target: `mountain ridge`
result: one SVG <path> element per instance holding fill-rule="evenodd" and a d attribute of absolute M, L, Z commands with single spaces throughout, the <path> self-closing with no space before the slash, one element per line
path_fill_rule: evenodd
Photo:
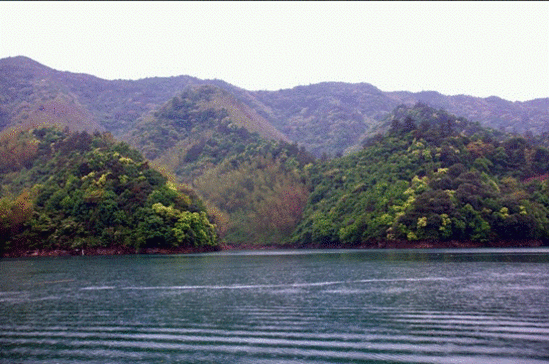
<path fill-rule="evenodd" d="M 433 90 L 415 94 L 407 91 L 387 93 L 368 83 L 327 82 L 277 91 L 249 91 L 220 80 L 202 80 L 188 76 L 107 81 L 90 75 L 56 71 L 24 57 L 0 63 L 0 141 L 4 141 L 0 161 L 3 194 L 15 191 L 4 199 L 15 212 L 20 201 L 34 201 L 32 196 L 20 195 L 21 182 L 31 173 L 39 183 L 51 166 L 58 166 L 59 178 L 51 181 L 47 207 L 54 219 L 72 216 L 84 203 L 103 204 L 102 209 L 128 199 L 124 194 L 137 193 L 141 206 L 146 196 L 139 169 L 149 164 L 164 173 L 161 178 L 196 189 L 220 238 L 230 245 L 279 245 L 287 242 L 296 246 L 371 246 L 442 240 L 483 244 L 491 239 L 504 240 L 509 232 L 512 245 L 521 239 L 521 226 L 528 226 L 528 237 L 537 244 L 549 241 L 547 185 L 549 152 L 546 148 L 549 98 L 515 103 L 496 97 L 481 99 L 465 95 L 445 96 Z M 146 159 L 129 157 L 114 150 L 105 154 L 86 141 L 121 139 L 136 148 Z M 169 201 L 157 201 L 167 208 L 152 203 L 140 222 L 144 234 L 160 218 L 172 216 Z M 52 142 L 61 133 L 67 135 L 59 145 L 59 164 L 32 159 L 56 148 Z M 83 144 L 88 162 L 76 164 L 70 160 L 70 148 Z M 68 220 L 69 236 L 82 233 L 83 224 Z M 105 214 L 96 212 L 97 228 L 111 226 Z M 24 227 L 17 219 L 9 228 L 17 233 Z M 40 132 L 40 123 L 63 126 Z M 83 195 L 72 195 L 74 184 L 84 187 Z M 523 137 L 509 135 L 521 128 L 530 133 Z M 77 168 L 69 184 L 63 174 Z M 124 230 L 126 243 L 132 241 L 131 229 Z M 89 174 L 93 164 L 98 166 L 97 174 Z M 132 209 L 128 206 L 126 215 L 131 221 Z M 143 241 L 155 242 L 156 236 L 150 236 Z M 89 133 L 94 130 L 104 130 L 111 133 Z M 130 192 L 123 192 L 121 185 L 130 187 Z M 466 113 L 478 116 L 467 121 Z M 462 110 L 454 114 L 444 108 Z M 88 133 L 72 133 L 80 128 Z M 105 186 L 115 188 L 108 194 Z M 27 208 L 20 212 L 27 217 Z"/>
<path fill-rule="evenodd" d="M 292 88 L 275 91 L 249 91 L 219 79 L 205 80 L 185 75 L 169 77 L 149 77 L 136 80 L 107 80 L 88 74 L 56 70 L 24 56 L 17 56 L 0 59 L 0 130 L 16 126 L 33 125 L 40 122 L 55 123 L 77 130 L 89 130 L 110 131 L 114 136 L 123 139 L 133 130 L 138 119 L 159 108 L 176 94 L 191 86 L 213 84 L 231 93 L 236 99 L 249 107 L 290 140 L 306 148 L 317 156 L 346 154 L 359 148 L 361 142 L 375 132 L 376 127 L 397 105 L 404 104 L 410 106 L 418 102 L 425 103 L 434 108 L 443 108 L 454 114 L 506 132 L 542 134 L 549 131 L 549 97 L 523 101 L 508 101 L 496 96 L 483 98 L 466 95 L 444 95 L 436 91 L 411 92 L 407 91 L 384 91 L 368 83 L 323 82 L 310 85 L 299 85 Z M 59 108 L 67 110 L 63 113 L 58 112 Z"/>

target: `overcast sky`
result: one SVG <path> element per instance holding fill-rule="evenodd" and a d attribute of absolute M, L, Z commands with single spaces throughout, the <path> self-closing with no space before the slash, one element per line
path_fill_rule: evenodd
<path fill-rule="evenodd" d="M 385 91 L 405 90 L 410 91 L 435 90 L 447 95 L 465 94 L 482 97 L 495 95 L 511 101 L 549 97 L 549 2 L 220 2 L 2 2 L 0 6 L 0 58 L 24 55 L 54 69 L 90 74 L 107 79 L 135 79 L 157 76 L 191 75 L 202 79 L 217 78 L 249 90 L 275 90 L 326 81 L 367 82 Z"/>

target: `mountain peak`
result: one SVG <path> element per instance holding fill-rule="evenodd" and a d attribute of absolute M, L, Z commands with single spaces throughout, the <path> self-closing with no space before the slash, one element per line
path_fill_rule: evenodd
<path fill-rule="evenodd" d="M 13 57 L 9 57 L 0 59 L 0 71 L 1 69 L 3 74 L 6 71 L 2 70 L 7 67 L 12 68 L 21 69 L 44 72 L 49 71 L 54 71 L 54 70 L 28 57 L 24 56 L 15 56 Z"/>

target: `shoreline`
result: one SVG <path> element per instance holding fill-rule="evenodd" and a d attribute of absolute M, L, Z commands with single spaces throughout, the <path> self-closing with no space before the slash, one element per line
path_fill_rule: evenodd
<path fill-rule="evenodd" d="M 39 257 L 60 257 L 83 256 L 104 256 L 127 255 L 158 255 L 181 254 L 188 254 L 209 252 L 222 250 L 218 247 L 211 247 L 191 248 L 187 247 L 169 248 L 147 248 L 137 251 L 133 248 L 119 246 L 115 247 L 101 247 L 69 250 L 65 249 L 41 249 L 22 251 L 0 253 L 0 258 L 16 258 Z"/>
<path fill-rule="evenodd" d="M 0 258 L 54 257 L 85 256 L 143 255 L 193 254 L 220 251 L 268 250 L 311 249 L 355 249 L 359 250 L 378 249 L 465 249 L 488 248 L 531 248 L 547 246 L 540 240 L 527 240 L 525 241 L 502 241 L 491 243 L 487 243 L 452 241 L 419 241 L 413 242 L 405 241 L 375 242 L 356 244 L 317 244 L 305 245 L 289 244 L 283 245 L 225 244 L 215 247 L 191 248 L 187 247 L 169 248 L 146 248 L 139 251 L 128 247 L 102 247 L 70 250 L 60 249 L 40 249 L 23 251 L 7 252 L 0 254 Z"/>

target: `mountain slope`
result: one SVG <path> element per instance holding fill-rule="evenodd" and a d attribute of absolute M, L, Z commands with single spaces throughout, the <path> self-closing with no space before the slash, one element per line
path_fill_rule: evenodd
<path fill-rule="evenodd" d="M 425 248 L 445 241 L 449 246 L 472 242 L 477 246 L 508 243 L 512 245 L 549 243 L 549 205 L 547 177 L 549 173 L 549 150 L 531 144 L 523 138 L 506 136 L 440 110 L 419 104 L 412 108 L 402 106 L 394 111 L 390 129 L 384 134 L 371 139 L 362 151 L 317 165 L 310 169 L 312 189 L 303 217 L 292 237 L 293 244 L 305 246 L 351 246 L 355 245 L 405 247 L 420 241 Z"/>
<path fill-rule="evenodd" d="M 214 225 L 209 220 L 202 202 L 194 192 L 188 188 L 168 183 L 166 177 L 150 167 L 141 154 L 124 143 L 116 143 L 110 134 L 69 133 L 53 128 L 38 128 L 19 132 L 0 138 L 0 157 L 9 154 L 10 160 L 0 158 L 0 253 L 20 255 L 30 250 L 62 250 L 73 253 L 91 249 L 112 249 L 130 252 L 148 248 L 183 248 L 196 249 L 216 247 L 218 243 Z"/>
<path fill-rule="evenodd" d="M 239 102 L 226 91 L 211 85 L 190 87 L 180 94 L 175 96 L 156 111 L 137 120 L 134 129 L 126 139 L 145 153 L 146 157 L 162 165 L 189 183 L 206 169 L 213 167 L 228 157 L 244 151 L 246 147 L 263 139 L 288 142 L 287 138 L 261 117 L 254 110 Z"/>
<path fill-rule="evenodd" d="M 130 130 L 133 122 L 143 114 L 152 110 L 189 85 L 204 82 L 192 77 L 184 76 L 165 78 L 149 78 L 135 81 L 127 80 L 104 80 L 90 75 L 56 71 L 26 57 L 13 57 L 0 60 L 0 128 L 22 124 L 29 118 L 40 121 L 42 116 L 41 111 L 43 104 L 59 98 L 69 105 L 77 105 L 80 114 L 74 115 L 71 109 L 61 111 L 57 110 L 56 117 L 50 117 L 51 122 L 57 122 L 63 126 L 67 125 L 75 130 L 108 130 L 118 137 Z M 82 115 L 86 116 L 85 120 L 80 119 Z M 68 118 L 71 122 L 62 122 Z"/>
<path fill-rule="evenodd" d="M 129 138 L 130 142 L 138 147 L 153 164 L 175 176 L 179 180 L 193 185 L 217 213 L 223 239 L 234 244 L 274 244 L 288 237 L 299 218 L 308 193 L 306 183 L 302 180 L 300 170 L 313 159 L 304 150 L 286 142 L 287 138 L 246 105 L 242 104 L 226 91 L 212 85 L 205 85 L 188 88 L 152 113 L 137 121 L 135 130 Z"/>
<path fill-rule="evenodd" d="M 481 98 L 463 95 L 447 96 L 434 91 L 429 91 L 414 93 L 405 91 L 397 92 L 384 92 L 371 85 L 364 83 L 355 84 L 335 82 L 328 82 L 276 91 L 248 91 L 237 88 L 222 81 L 215 81 L 218 86 L 228 89 L 242 101 L 255 109 L 266 119 L 295 142 L 299 143 L 318 156 L 324 153 L 335 155 L 359 150 L 363 140 L 378 131 L 378 126 L 397 105 L 412 106 L 420 102 L 437 109 L 442 108 L 460 117 L 479 122 L 484 126 L 508 132 L 541 134 L 549 131 L 549 98 L 545 98 L 521 102 L 512 102 L 496 97 Z"/>
<path fill-rule="evenodd" d="M 411 106 L 420 101 L 434 108 L 443 108 L 454 114 L 496 129 L 509 132 L 541 134 L 549 131 L 549 98 L 518 102 L 511 102 L 496 97 L 480 98 L 464 95 L 446 96 L 434 91 L 414 93 L 404 91 L 396 92 L 384 92 L 371 85 L 363 83 L 357 84 L 329 82 L 276 91 L 247 91 L 220 80 L 202 80 L 188 76 L 148 78 L 134 81 L 128 80 L 103 80 L 90 75 L 56 71 L 25 57 L 13 57 L 0 60 L 0 129 L 17 125 L 33 125 L 45 122 L 67 125 L 76 130 L 108 130 L 118 137 L 131 135 L 135 122 L 157 108 L 188 87 L 205 84 L 213 84 L 229 92 L 239 102 L 248 107 L 243 113 L 254 114 L 251 119 L 263 118 L 291 141 L 305 147 L 317 156 L 324 154 L 335 155 L 358 150 L 363 139 L 371 135 L 379 121 L 384 119 L 393 108 L 401 104 Z M 231 106 L 226 103 L 225 108 L 230 111 Z"/>
<path fill-rule="evenodd" d="M 55 80 L 56 76 L 59 72 L 39 64 L 25 57 L 15 57 L 0 60 L 0 128 L 17 127 L 29 127 L 44 124 L 57 124 L 61 126 L 68 126 L 72 129 L 92 131 L 104 129 L 91 114 L 79 101 L 78 97 L 69 91 L 65 85 Z"/>
<path fill-rule="evenodd" d="M 494 96 L 486 98 L 481 98 L 464 95 L 446 96 L 434 91 L 414 93 L 406 92 L 394 92 L 386 93 L 388 96 L 393 97 L 400 102 L 409 106 L 419 102 L 427 104 L 435 108 L 442 108 L 452 113 L 480 123 L 487 126 L 508 132 L 513 132 L 522 134 L 529 131 L 535 134 L 541 134 L 549 131 L 549 98 L 539 99 L 522 102 L 512 102 Z"/>
<path fill-rule="evenodd" d="M 257 98 L 272 110 L 271 122 L 295 141 L 303 145 L 317 156 L 326 153 L 334 155 L 343 152 L 357 143 L 361 135 L 367 132 L 370 126 L 396 106 L 396 102 L 389 99 L 377 88 L 368 84 L 322 83 L 308 86 L 299 86 L 289 90 L 282 90 L 275 92 L 260 91 L 256 93 Z"/>

